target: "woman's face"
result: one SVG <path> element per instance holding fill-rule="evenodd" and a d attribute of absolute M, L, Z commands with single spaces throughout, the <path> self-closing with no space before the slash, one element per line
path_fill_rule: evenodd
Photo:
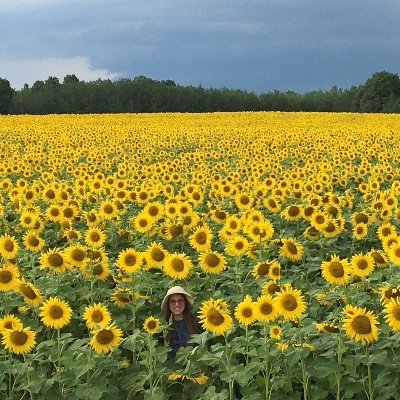
<path fill-rule="evenodd" d="M 179 294 L 174 294 L 169 296 L 169 307 L 174 319 L 182 319 L 183 317 L 183 312 L 185 308 L 185 299 L 183 295 Z"/>

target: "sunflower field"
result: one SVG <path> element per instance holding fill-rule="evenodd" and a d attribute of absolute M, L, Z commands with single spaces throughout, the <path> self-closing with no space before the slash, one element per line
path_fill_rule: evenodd
<path fill-rule="evenodd" d="M 251 113 L 0 116 L 1 153 L 0 163 L 0 399 L 108 399 L 187 399 L 220 400 L 317 399 L 400 400 L 400 116 L 387 114 L 249 112 Z M 178 284 L 195 296 L 194 310 L 205 332 L 192 336 L 190 346 L 181 349 L 171 360 L 164 340 L 170 324 L 162 318 L 160 306 L 167 289 Z"/>

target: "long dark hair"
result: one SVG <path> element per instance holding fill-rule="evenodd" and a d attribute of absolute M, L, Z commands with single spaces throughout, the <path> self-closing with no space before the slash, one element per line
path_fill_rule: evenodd
<path fill-rule="evenodd" d="M 183 320 L 187 329 L 189 336 L 196 333 L 199 333 L 198 325 L 197 323 L 197 319 L 191 310 L 191 306 L 184 295 L 182 295 L 184 299 L 185 303 L 185 307 L 183 313 Z M 169 322 L 172 316 L 172 314 L 169 305 L 169 297 L 167 300 L 167 304 L 165 312 L 165 319 Z M 166 342 L 170 344 L 171 335 L 171 331 L 168 331 L 166 338 Z"/>

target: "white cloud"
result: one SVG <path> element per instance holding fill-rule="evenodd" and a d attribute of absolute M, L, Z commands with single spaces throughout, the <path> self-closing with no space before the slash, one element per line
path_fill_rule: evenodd
<path fill-rule="evenodd" d="M 0 77 L 9 80 L 11 87 L 18 89 L 22 88 L 25 83 L 31 85 L 38 80 L 45 80 L 50 76 L 54 76 L 60 79 L 60 83 L 67 74 L 75 74 L 80 80 L 89 81 L 100 79 L 114 79 L 119 75 L 105 69 L 96 69 L 92 67 L 88 57 L 78 56 L 77 57 L 65 58 L 22 59 L 6 60 L 0 60 Z"/>

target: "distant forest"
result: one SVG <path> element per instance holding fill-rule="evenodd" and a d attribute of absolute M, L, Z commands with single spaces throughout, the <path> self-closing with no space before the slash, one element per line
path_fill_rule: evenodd
<path fill-rule="evenodd" d="M 302 94 L 291 91 L 280 91 L 276 90 L 258 94 L 248 91 L 225 88 L 214 88 L 206 89 L 200 86 L 181 86 L 170 80 L 157 81 L 143 76 L 138 76 L 133 79 L 81 81 L 73 74 L 65 76 L 62 82 L 57 78 L 51 76 L 45 81 L 38 80 L 30 87 L 27 83 L 22 90 L 14 90 L 7 79 L 0 78 L 0 114 L 107 113 L 179 112 L 255 111 L 314 111 L 337 112 L 379 112 L 396 113 L 400 112 L 400 79 L 398 74 L 382 71 L 373 74 L 363 85 L 342 89 L 333 86 L 329 91 L 312 91 Z"/>

